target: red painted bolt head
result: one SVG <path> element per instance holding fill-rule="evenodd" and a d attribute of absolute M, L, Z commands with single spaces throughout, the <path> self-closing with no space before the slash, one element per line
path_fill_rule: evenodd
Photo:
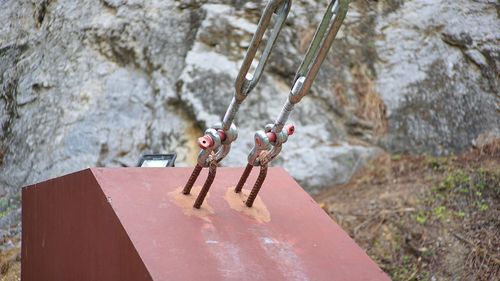
<path fill-rule="evenodd" d="M 289 124 L 288 126 L 287 124 L 287 133 L 289 136 L 294 134 L 295 128 L 293 124 Z"/>
<path fill-rule="evenodd" d="M 214 145 L 214 141 L 213 140 L 210 136 L 206 135 L 203 136 L 198 139 L 198 144 L 201 149 L 206 149 L 212 147 Z"/>
<path fill-rule="evenodd" d="M 266 133 L 266 134 L 270 142 L 275 142 L 277 138 L 275 133 L 271 132 L 270 132 Z"/>
<path fill-rule="evenodd" d="M 217 130 L 218 135 L 219 134 L 221 141 L 225 141 L 226 139 L 226 135 L 224 131 L 225 130 Z"/>

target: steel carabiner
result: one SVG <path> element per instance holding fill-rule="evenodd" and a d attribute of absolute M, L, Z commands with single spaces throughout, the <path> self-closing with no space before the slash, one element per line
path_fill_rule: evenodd
<path fill-rule="evenodd" d="M 250 45 L 244 58 L 235 82 L 235 94 L 221 122 L 206 130 L 204 136 L 198 139 L 198 143 L 201 149 L 198 157 L 197 164 L 183 190 L 183 194 L 189 194 L 192 187 L 203 167 L 211 166 L 214 176 L 215 174 L 214 161 L 219 162 L 229 153 L 232 142 L 236 140 L 238 136 L 238 132 L 234 123 L 234 119 L 238 111 L 240 105 L 257 84 L 259 80 L 280 32 L 288 15 L 291 5 L 291 0 L 270 0 L 266 6 L 258 24 L 257 29 L 252 38 Z M 253 61 L 262 42 L 264 36 L 270 24 L 273 14 L 277 14 L 277 18 L 272 28 L 271 32 L 258 63 L 253 74 L 249 73 Z M 198 204 L 195 204 L 195 209 L 201 206 L 200 200 L 197 200 Z M 206 189 L 208 190 L 210 183 Z"/>
<path fill-rule="evenodd" d="M 335 37 L 343 22 L 347 12 L 349 0 L 332 0 L 328 6 L 320 24 L 317 29 L 306 53 L 295 75 L 287 100 L 274 124 L 270 124 L 266 125 L 265 130 L 256 132 L 255 137 L 255 144 L 248 157 L 248 164 L 235 189 L 235 192 L 240 192 L 253 167 L 265 162 L 265 169 L 261 169 L 259 176 L 260 180 L 255 183 L 251 193 L 256 195 L 262 184 L 266 174 L 267 164 L 277 157 L 281 151 L 283 143 L 287 141 L 289 135 L 293 134 L 294 130 L 293 124 L 286 126 L 286 130 L 282 130 L 295 104 L 299 102 L 308 92 L 322 64 L 326 57 Z M 251 207 L 252 202 L 248 202 L 247 207 Z M 266 159 L 259 159 L 264 156 Z"/>

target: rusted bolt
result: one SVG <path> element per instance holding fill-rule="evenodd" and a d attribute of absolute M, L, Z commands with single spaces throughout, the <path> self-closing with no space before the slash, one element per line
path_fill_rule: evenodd
<path fill-rule="evenodd" d="M 186 195 L 189 194 L 194 184 L 202 169 L 202 166 L 198 165 L 200 164 L 197 164 L 194 169 L 188 181 L 183 189 L 182 193 Z"/>
<path fill-rule="evenodd" d="M 241 192 L 242 189 L 244 184 L 246 181 L 253 167 L 254 166 L 249 163 L 248 163 L 236 187 L 235 188 L 235 192 L 237 193 Z"/>
<path fill-rule="evenodd" d="M 256 199 L 257 195 L 261 188 L 265 180 L 267 174 L 268 164 L 269 159 L 268 158 L 268 152 L 264 151 L 262 151 L 259 156 L 260 164 L 260 171 L 257 179 L 245 203 L 247 207 L 252 207 L 255 199 Z"/>
<path fill-rule="evenodd" d="M 193 206 L 194 208 L 199 209 L 203 203 L 204 200 L 216 176 L 217 162 L 215 159 L 210 160 L 209 173 L 205 182 L 197 197 Z"/>
<path fill-rule="evenodd" d="M 245 203 L 247 207 L 252 207 L 255 200 L 266 178 L 268 167 L 268 165 L 267 152 L 262 152 L 260 158 L 260 171 L 257 179 Z"/>

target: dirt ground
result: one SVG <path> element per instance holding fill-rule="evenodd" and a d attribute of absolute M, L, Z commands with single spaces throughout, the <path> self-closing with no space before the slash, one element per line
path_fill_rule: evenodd
<path fill-rule="evenodd" d="M 21 258 L 20 248 L 15 247 L 8 250 L 2 251 L 0 249 L 0 281 L 16 281 L 20 280 Z M 0 241 L 0 245 L 4 245 L 8 242 L 18 244 L 20 237 L 6 237 Z"/>
<path fill-rule="evenodd" d="M 437 158 L 429 156 L 416 156 L 383 155 L 375 159 L 348 184 L 334 187 L 315 198 L 325 211 L 348 232 L 351 237 L 395 280 L 500 280 L 500 150 L 496 144 L 458 157 Z"/>
<path fill-rule="evenodd" d="M 383 155 L 373 160 L 346 185 L 333 187 L 315 198 L 325 211 L 348 232 L 363 249 L 395 280 L 500 280 L 500 145 L 496 144 L 478 149 L 461 156 L 440 158 L 424 156 Z M 20 248 L 14 248 L 0 253 L 0 281 L 20 280 Z M 0 244 L 11 243 L 18 245 L 19 237 L 4 237 Z"/>

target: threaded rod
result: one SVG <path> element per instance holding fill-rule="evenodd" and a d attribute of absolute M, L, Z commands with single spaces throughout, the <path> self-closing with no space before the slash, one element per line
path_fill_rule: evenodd
<path fill-rule="evenodd" d="M 255 199 L 256 199 L 257 195 L 261 188 L 263 183 L 264 183 L 267 173 L 268 168 L 267 163 L 261 163 L 260 171 L 257 179 L 252 189 L 250 194 L 245 203 L 247 207 L 252 207 L 253 204 Z"/>
<path fill-rule="evenodd" d="M 190 194 L 190 192 L 194 184 L 202 169 L 202 166 L 198 164 L 197 164 L 194 169 L 188 181 L 183 189 L 182 193 L 186 195 Z"/>
<path fill-rule="evenodd" d="M 253 167 L 254 166 L 248 163 L 236 187 L 234 191 L 237 193 L 241 192 L 242 189 L 252 170 Z"/>
<path fill-rule="evenodd" d="M 217 166 L 217 162 L 214 158 L 210 163 L 208 176 L 202 188 L 199 193 L 193 206 L 194 208 L 199 209 L 203 203 L 204 200 L 214 180 L 216 175 Z"/>

